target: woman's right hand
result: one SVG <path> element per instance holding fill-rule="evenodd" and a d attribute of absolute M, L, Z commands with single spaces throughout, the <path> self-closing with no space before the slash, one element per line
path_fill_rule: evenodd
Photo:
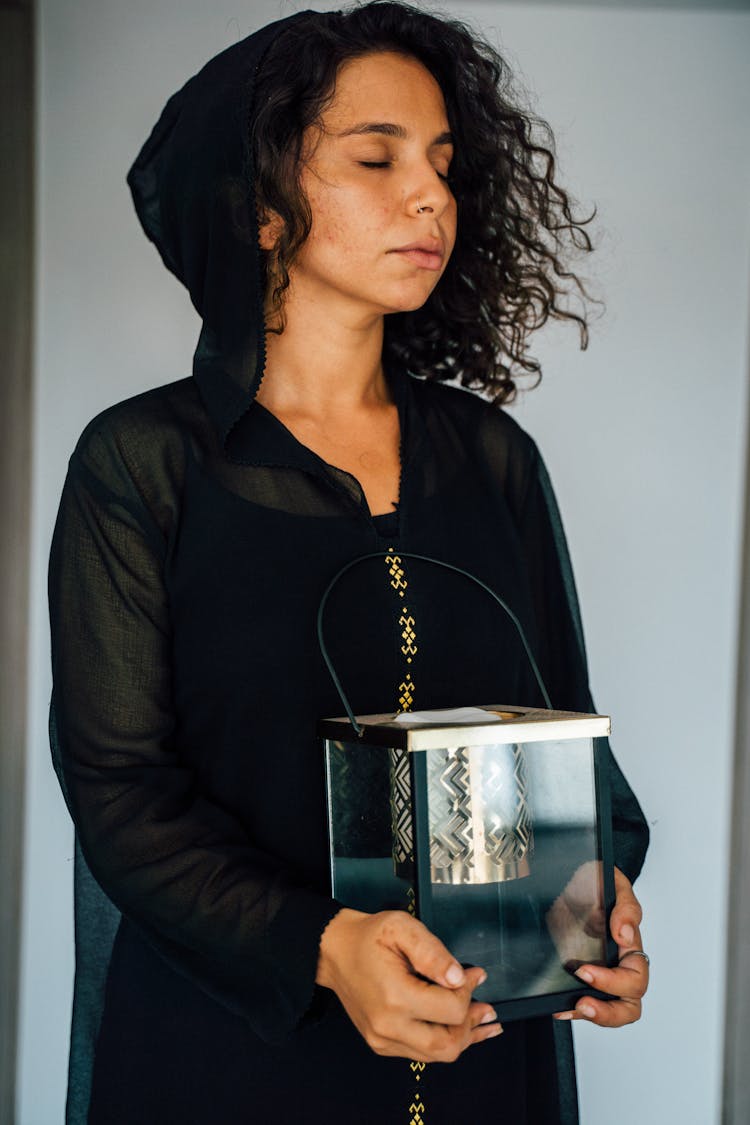
<path fill-rule="evenodd" d="M 316 983 L 335 991 L 350 1018 L 374 1052 L 386 1056 L 398 1056 L 425 1062 L 453 1062 L 467 1047 L 502 1033 L 491 1005 L 472 1001 L 473 992 L 487 977 L 479 966 L 464 970 L 446 948 L 421 922 L 402 910 L 369 914 L 344 908 L 330 921 L 321 939 Z"/>

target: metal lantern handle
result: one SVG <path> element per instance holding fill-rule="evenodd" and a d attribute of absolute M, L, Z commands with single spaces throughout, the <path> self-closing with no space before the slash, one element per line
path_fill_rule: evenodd
<path fill-rule="evenodd" d="M 427 562 L 466 577 L 488 593 L 505 612 L 514 624 L 519 636 L 547 708 L 552 710 L 552 705 L 538 666 L 526 638 L 518 617 L 501 597 L 488 585 L 471 573 L 461 568 L 431 557 L 408 552 L 391 553 L 384 551 L 366 554 L 350 561 L 337 572 L 329 583 L 321 599 L 317 616 L 317 633 L 320 649 L 327 667 L 349 719 L 358 737 L 362 736 L 364 729 L 357 721 L 345 692 L 331 660 L 323 636 L 323 623 L 324 613 L 328 598 L 333 588 L 341 577 L 355 566 L 369 559 L 395 557 Z"/>

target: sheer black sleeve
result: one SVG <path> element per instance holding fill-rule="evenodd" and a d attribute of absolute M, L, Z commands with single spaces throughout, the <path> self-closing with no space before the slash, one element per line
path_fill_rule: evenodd
<path fill-rule="evenodd" d="M 70 462 L 53 539 L 49 578 L 53 674 L 52 724 L 56 764 L 85 859 L 109 899 L 142 930 L 149 941 L 180 972 L 249 1021 L 256 1033 L 269 1040 L 284 1038 L 302 1019 L 312 999 L 320 933 L 341 906 L 329 897 L 300 885 L 279 860 L 255 848 L 242 824 L 203 794 L 179 753 L 170 676 L 170 613 L 162 574 L 171 543 L 161 512 L 150 509 L 124 438 L 92 425 L 84 434 Z"/>
<path fill-rule="evenodd" d="M 561 709 L 594 712 L 595 708 L 589 688 L 586 655 L 579 608 L 571 563 L 558 507 L 544 462 L 534 445 L 520 520 L 520 528 L 534 597 L 538 628 L 538 656 L 553 706 Z M 640 872 L 648 844 L 649 830 L 638 801 L 608 746 L 615 863 L 633 881 Z"/>

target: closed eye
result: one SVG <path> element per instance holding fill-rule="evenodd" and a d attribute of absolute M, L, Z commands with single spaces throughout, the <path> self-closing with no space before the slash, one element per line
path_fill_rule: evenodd
<path fill-rule="evenodd" d="M 360 165 L 365 167 L 372 168 L 381 169 L 389 167 L 391 165 L 391 161 L 381 162 L 369 162 L 359 161 Z M 436 173 L 443 181 L 448 182 L 449 180 L 449 175 L 441 173 L 435 169 Z"/>

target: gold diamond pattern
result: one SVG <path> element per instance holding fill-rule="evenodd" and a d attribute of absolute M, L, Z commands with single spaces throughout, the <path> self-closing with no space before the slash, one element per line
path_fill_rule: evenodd
<path fill-rule="evenodd" d="M 385 561 L 389 571 L 391 587 L 398 592 L 400 597 L 404 597 L 404 592 L 408 585 L 404 571 L 401 565 L 401 558 L 393 553 L 393 548 L 390 547 Z"/>
<path fill-rule="evenodd" d="M 417 1092 L 409 1108 L 409 1111 L 411 1115 L 409 1125 L 424 1125 L 425 1121 L 424 1115 L 425 1111 L 425 1107 L 418 1092 Z"/>
<path fill-rule="evenodd" d="M 396 768 L 392 782 L 393 821 L 405 833 L 401 847 L 411 852 L 411 819 L 409 805 L 403 794 L 398 792 L 393 783 L 399 776 Z M 416 641 L 416 623 L 407 606 L 402 605 L 398 623 L 401 630 L 401 652 L 409 666 L 418 652 Z M 390 547 L 385 560 L 392 588 L 402 600 L 409 585 L 400 558 Z M 410 671 L 406 670 L 406 675 L 398 687 L 398 705 L 400 713 L 412 709 L 416 689 Z M 417 1085 L 409 1110 L 409 1125 L 425 1125 L 425 1107 Z M 416 1085 L 421 1081 L 425 1068 L 425 1062 L 410 1061 L 410 1066 Z M 416 911 L 414 887 L 409 887 L 407 894 L 408 901 L 407 910 L 413 916 Z M 403 755 L 405 765 L 408 755 Z"/>
<path fill-rule="evenodd" d="M 402 630 L 401 635 L 403 643 L 401 646 L 401 652 L 407 659 L 407 663 L 411 663 L 418 650 L 416 643 L 415 621 L 413 616 L 408 613 L 407 607 L 405 607 L 399 619 L 399 624 Z"/>
<path fill-rule="evenodd" d="M 415 686 L 409 672 L 406 677 L 399 685 L 398 690 L 398 702 L 400 711 L 410 711 L 414 700 Z"/>

